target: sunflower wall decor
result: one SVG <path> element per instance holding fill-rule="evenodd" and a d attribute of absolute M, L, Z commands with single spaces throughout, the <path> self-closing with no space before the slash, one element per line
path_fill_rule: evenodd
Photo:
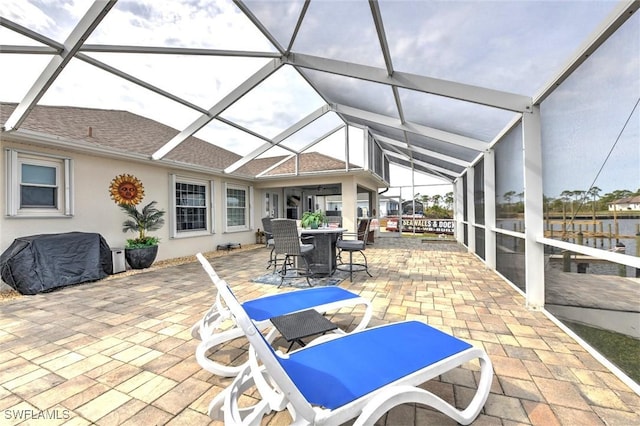
<path fill-rule="evenodd" d="M 144 196 L 144 188 L 140 180 L 134 176 L 127 174 L 123 174 L 115 177 L 111 182 L 109 189 L 111 197 L 118 205 L 124 204 L 129 205 L 138 205 Z"/>

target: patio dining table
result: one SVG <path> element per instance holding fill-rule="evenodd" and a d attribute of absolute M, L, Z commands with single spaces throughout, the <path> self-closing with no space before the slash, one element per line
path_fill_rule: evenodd
<path fill-rule="evenodd" d="M 332 276 L 336 269 L 336 242 L 339 236 L 347 230 L 346 228 L 328 227 L 321 227 L 317 229 L 300 229 L 300 236 L 313 236 L 315 248 L 312 253 L 311 258 L 311 269 L 316 276 Z"/>

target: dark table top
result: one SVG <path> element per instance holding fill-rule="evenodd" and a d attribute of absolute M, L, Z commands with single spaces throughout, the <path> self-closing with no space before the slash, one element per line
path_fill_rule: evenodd
<path fill-rule="evenodd" d="M 276 327 L 283 337 L 289 342 L 298 340 L 312 335 L 324 333 L 338 328 L 337 326 L 315 310 L 311 309 L 295 313 L 272 318 L 271 319 L 272 324 Z"/>

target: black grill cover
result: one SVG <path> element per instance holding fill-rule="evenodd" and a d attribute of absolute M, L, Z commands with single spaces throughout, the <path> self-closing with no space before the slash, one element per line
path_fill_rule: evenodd
<path fill-rule="evenodd" d="M 3 281 L 19 292 L 24 295 L 32 295 L 64 286 L 102 279 L 112 272 L 111 250 L 102 235 L 95 233 L 69 232 L 71 233 L 37 235 L 18 238 L 0 255 L 0 275 Z"/>

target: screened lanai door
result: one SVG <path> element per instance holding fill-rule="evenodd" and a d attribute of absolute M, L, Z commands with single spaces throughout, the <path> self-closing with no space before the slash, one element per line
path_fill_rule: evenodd
<path fill-rule="evenodd" d="M 280 212 L 281 208 L 280 203 L 280 194 L 276 192 L 266 192 L 264 200 L 264 216 L 267 217 L 276 218 L 280 217 Z"/>

